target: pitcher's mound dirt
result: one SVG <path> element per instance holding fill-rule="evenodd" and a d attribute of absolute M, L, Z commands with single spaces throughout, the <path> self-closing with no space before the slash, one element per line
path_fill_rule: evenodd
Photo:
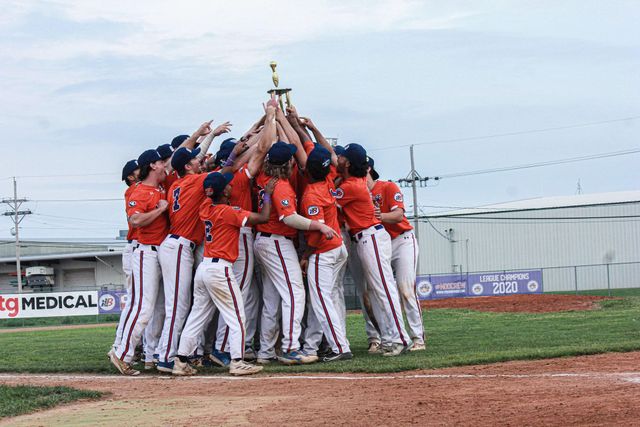
<path fill-rule="evenodd" d="M 568 311 L 591 310 L 599 308 L 598 302 L 609 299 L 616 299 L 610 297 L 596 296 L 545 294 L 532 294 L 530 295 L 519 295 L 501 296 L 458 298 L 451 298 L 431 300 L 421 302 L 423 308 L 428 309 L 444 308 L 459 309 L 468 309 L 481 311 L 500 312 L 521 312 L 534 313 Z"/>

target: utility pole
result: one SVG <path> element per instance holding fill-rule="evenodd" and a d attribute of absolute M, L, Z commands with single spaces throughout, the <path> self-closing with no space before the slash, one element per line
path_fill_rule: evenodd
<path fill-rule="evenodd" d="M 18 284 L 18 293 L 22 293 L 22 279 L 20 257 L 19 225 L 26 215 L 33 213 L 29 210 L 19 210 L 20 206 L 28 199 L 18 199 L 17 192 L 17 182 L 15 177 L 13 177 L 13 182 L 14 194 L 13 198 L 3 198 L 1 202 L 7 204 L 12 210 L 3 213 L 4 216 L 12 217 L 14 225 L 15 235 L 16 269 Z"/>
<path fill-rule="evenodd" d="M 413 206 L 414 224 L 415 236 L 418 242 L 420 241 L 419 236 L 419 229 L 418 210 L 417 187 L 417 180 L 421 178 L 415 169 L 414 152 L 414 147 L 412 144 L 410 147 L 410 151 L 411 171 L 409 175 L 408 179 L 411 179 L 412 186 L 413 200 Z"/>

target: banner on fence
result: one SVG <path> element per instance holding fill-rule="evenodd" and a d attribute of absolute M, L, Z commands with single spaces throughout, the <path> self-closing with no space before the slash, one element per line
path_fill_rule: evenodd
<path fill-rule="evenodd" d="M 418 276 L 416 282 L 416 290 L 419 299 L 432 299 L 458 297 L 488 296 L 543 293 L 542 270 L 531 270 L 529 271 L 521 271 L 463 274 L 437 275 L 426 275 Z"/>
<path fill-rule="evenodd" d="M 123 310 L 127 300 L 127 295 L 126 291 L 122 290 L 110 290 L 106 291 L 99 291 L 99 295 L 98 299 L 99 303 L 99 314 L 120 314 Z"/>
<path fill-rule="evenodd" d="M 98 315 L 98 297 L 96 291 L 80 291 L 76 292 L 41 293 L 25 294 L 4 294 L 0 295 L 0 319 L 25 318 L 50 317 L 92 315 Z"/>

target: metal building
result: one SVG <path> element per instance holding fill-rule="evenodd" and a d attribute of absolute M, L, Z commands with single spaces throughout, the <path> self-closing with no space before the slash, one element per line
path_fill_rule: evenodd
<path fill-rule="evenodd" d="M 122 251 L 126 242 L 121 240 L 99 240 L 58 239 L 54 240 L 22 240 L 20 245 L 21 253 L 21 265 L 23 272 L 29 272 L 34 267 L 48 267 L 53 268 L 53 274 L 48 283 L 53 283 L 51 287 L 44 281 L 33 281 L 33 285 L 24 287 L 24 292 L 89 290 L 105 287 L 112 289 L 122 288 L 124 284 L 124 274 L 122 270 Z M 0 240 L 0 293 L 11 293 L 17 291 L 15 244 L 14 240 Z M 46 268 L 43 272 L 51 270 Z"/>
<path fill-rule="evenodd" d="M 420 258 L 419 273 L 428 274 L 543 269 L 545 291 L 575 290 L 634 287 L 640 286 L 640 191 L 630 191 L 532 199 L 469 209 L 463 209 L 435 214 L 420 218 Z"/>

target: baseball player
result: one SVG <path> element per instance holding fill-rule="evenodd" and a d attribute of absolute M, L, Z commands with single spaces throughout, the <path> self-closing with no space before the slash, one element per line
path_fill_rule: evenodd
<path fill-rule="evenodd" d="M 412 351 L 425 350 L 424 333 L 421 307 L 417 297 L 415 284 L 416 278 L 417 258 L 420 251 L 412 227 L 406 217 L 402 193 L 397 185 L 390 181 L 380 181 L 378 172 L 374 169 L 374 160 L 369 157 L 369 165 L 368 186 L 372 194 L 374 204 L 380 209 L 380 218 L 386 230 L 391 237 L 392 251 L 391 263 L 402 303 L 409 327 L 409 332 L 413 342 Z"/>
<path fill-rule="evenodd" d="M 191 305 L 191 284 L 194 261 L 194 249 L 202 240 L 204 229 L 196 214 L 205 197 L 202 191 L 202 185 L 206 175 L 200 173 L 202 162 L 214 137 L 229 131 L 230 122 L 226 122 L 207 134 L 205 129 L 195 132 L 205 135 L 198 148 L 192 150 L 183 146 L 179 147 L 172 155 L 170 162 L 171 169 L 177 173 L 178 179 L 173 182 L 168 193 L 170 229 L 168 235 L 161 245 L 158 254 L 162 272 L 164 296 L 164 321 L 160 340 L 155 353 L 159 355 L 157 370 L 171 373 L 173 366 L 173 358 L 177 350 L 178 340 Z M 212 122 L 204 122 L 208 125 Z"/>
<path fill-rule="evenodd" d="M 140 169 L 140 182 L 130 196 L 127 209 L 130 224 L 138 229 L 138 236 L 139 246 L 134 252 L 132 265 L 133 273 L 132 295 L 135 291 L 136 298 L 132 300 L 131 316 L 124 326 L 122 340 L 116 351 L 111 351 L 109 355 L 112 363 L 123 375 L 138 375 L 139 371 L 132 369 L 131 364 L 136 346 L 140 340 L 144 330 L 152 316 L 160 286 L 161 274 L 158 259 L 158 248 L 168 233 L 168 225 L 166 193 L 161 185 L 165 175 L 164 163 L 156 150 L 147 150 L 140 155 L 138 162 Z"/>
<path fill-rule="evenodd" d="M 309 182 L 305 189 L 301 204 L 301 212 L 307 218 L 324 223 L 334 229 L 338 237 L 328 240 L 323 235 L 316 231 L 310 231 L 305 234 L 307 245 L 300 265 L 305 269 L 310 293 L 312 307 L 316 317 L 319 321 L 325 336 L 331 347 L 332 352 L 322 358 L 324 362 L 353 359 L 341 317 L 332 298 L 339 276 L 340 271 L 347 260 L 347 251 L 340 236 L 333 180 L 330 175 L 331 167 L 331 152 L 321 146 L 316 146 L 308 155 L 306 171 L 309 178 Z"/>
<path fill-rule="evenodd" d="M 121 313 L 112 350 L 115 351 L 118 347 L 121 341 L 123 328 L 131 315 L 131 302 L 134 298 L 132 282 L 133 278 L 131 265 L 133 252 L 138 243 L 137 240 L 137 229 L 128 223 L 127 244 L 124 248 L 122 262 L 125 275 L 126 291 L 127 293 L 125 305 Z M 129 199 L 137 184 L 140 170 L 136 159 L 127 162 L 123 168 L 122 175 L 122 180 L 126 183 L 127 187 L 124 195 L 125 203 L 125 210 L 128 205 Z"/>
<path fill-rule="evenodd" d="M 265 159 L 262 172 L 256 180 L 258 188 L 262 190 L 272 177 L 279 178 L 273 193 L 273 207 L 268 223 L 258 225 L 254 247 L 256 259 L 260 264 L 263 276 L 263 310 L 261 325 L 261 348 L 258 356 L 263 362 L 275 358 L 274 339 L 277 335 L 273 319 L 277 312 L 278 301 L 273 299 L 277 296 L 281 299 L 282 319 L 282 354 L 278 359 L 285 364 L 313 363 L 318 360 L 317 356 L 308 356 L 298 351 L 302 317 L 304 313 L 305 295 L 302 274 L 293 240 L 297 237 L 297 230 L 309 231 L 319 231 L 329 239 L 337 237 L 337 233 L 330 227 L 317 221 L 306 218 L 297 213 L 296 204 L 296 195 L 289 181 L 293 165 L 293 157 L 297 150 L 296 146 L 278 140 L 269 150 Z M 263 209 L 259 204 L 258 209 Z"/>
<path fill-rule="evenodd" d="M 383 356 L 396 356 L 409 350 L 414 345 L 406 332 L 397 289 L 391 266 L 391 238 L 375 215 L 375 210 L 367 184 L 368 159 L 365 149 L 357 144 L 350 144 L 345 147 L 345 152 L 338 157 L 338 168 L 344 179 L 336 194 L 337 201 L 343 212 L 353 240 L 357 241 L 357 250 L 370 292 L 370 297 L 377 299 L 377 305 L 372 304 L 374 314 L 380 328 Z"/>
<path fill-rule="evenodd" d="M 157 367 L 158 371 L 171 373 L 180 335 L 191 305 L 191 285 L 194 261 L 194 248 L 201 242 L 204 235 L 204 227 L 196 214 L 205 198 L 202 187 L 206 174 L 199 173 L 201 163 L 204 155 L 199 148 L 192 150 L 182 147 L 174 153 L 171 162 L 179 177 L 170 188 L 168 195 L 170 228 L 169 233 L 160 246 L 158 254 L 162 272 L 165 301 L 165 318 L 160 341 L 157 350 L 159 361 Z"/>
<path fill-rule="evenodd" d="M 205 256 L 195 275 L 194 303 L 183 332 L 173 370 L 174 375 L 192 375 L 197 372 L 188 363 L 188 355 L 192 354 L 198 345 L 198 338 L 216 306 L 230 330 L 230 351 L 232 359 L 229 366 L 229 373 L 233 375 L 247 375 L 262 371 L 262 367 L 249 364 L 243 360 L 245 347 L 244 308 L 240 289 L 231 270 L 238 254 L 240 227 L 263 223 L 267 221 L 271 212 L 271 203 L 270 196 L 275 185 L 274 179 L 265 186 L 262 200 L 263 208 L 261 213 L 254 213 L 229 205 L 231 189 L 232 174 L 223 174 L 213 172 L 207 175 L 203 185 L 210 199 L 202 203 L 199 214 L 205 229 Z"/>
<path fill-rule="evenodd" d="M 275 126 L 266 126 L 261 134 L 259 141 L 248 163 L 241 166 L 235 164 L 241 151 L 247 147 L 242 143 L 238 143 L 233 139 L 225 140 L 221 146 L 221 150 L 216 154 L 216 161 L 221 162 L 222 172 L 233 171 L 229 204 L 247 211 L 253 211 L 252 189 L 254 177 L 260 172 L 267 150 L 276 139 Z M 251 226 L 243 226 L 240 231 L 238 256 L 233 265 L 233 272 L 242 292 L 246 320 L 245 327 L 245 360 L 256 360 L 252 345 L 257 328 L 257 323 L 259 311 L 259 294 L 256 283 L 253 283 L 254 257 L 253 245 L 254 243 L 253 230 Z M 224 361 L 229 359 L 229 338 L 230 330 L 222 316 L 218 321 L 217 335 L 214 354 L 215 358 Z"/>

